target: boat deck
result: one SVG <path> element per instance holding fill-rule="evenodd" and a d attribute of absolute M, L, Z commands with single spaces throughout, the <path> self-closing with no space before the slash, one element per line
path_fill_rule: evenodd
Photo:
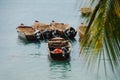
<path fill-rule="evenodd" d="M 69 28 L 69 25 L 68 24 L 60 23 L 52 23 L 52 25 L 55 30 L 64 31 L 64 30 Z"/>
<path fill-rule="evenodd" d="M 18 27 L 17 30 L 18 32 L 22 32 L 27 35 L 28 35 L 34 34 L 34 29 L 31 27 Z"/>

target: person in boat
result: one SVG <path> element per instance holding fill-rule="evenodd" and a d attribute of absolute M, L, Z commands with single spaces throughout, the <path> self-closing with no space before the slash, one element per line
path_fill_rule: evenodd
<path fill-rule="evenodd" d="M 63 55 L 61 56 L 65 56 L 66 52 L 67 54 L 67 49 L 64 47 L 61 48 L 63 52 Z"/>

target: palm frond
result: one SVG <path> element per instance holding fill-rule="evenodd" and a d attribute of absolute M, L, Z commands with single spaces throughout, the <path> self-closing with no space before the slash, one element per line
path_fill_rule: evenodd
<path fill-rule="evenodd" d="M 107 57 L 110 61 L 111 69 L 112 67 L 113 72 L 117 71 L 115 67 L 118 66 L 120 66 L 119 64 L 120 48 L 120 24 L 119 26 L 120 18 L 120 1 L 118 0 L 100 0 L 97 6 L 96 6 L 94 11 L 92 15 L 87 28 L 85 34 L 84 38 L 82 40 L 81 44 L 82 46 L 81 51 L 82 55 L 84 55 L 88 53 L 93 54 L 91 55 L 96 55 L 97 58 L 100 54 L 107 55 Z M 89 62 L 88 63 L 92 62 L 93 63 L 92 61 L 97 60 L 95 59 L 94 58 L 94 57 L 90 55 L 89 58 Z M 94 60 L 92 60 L 93 58 Z"/>

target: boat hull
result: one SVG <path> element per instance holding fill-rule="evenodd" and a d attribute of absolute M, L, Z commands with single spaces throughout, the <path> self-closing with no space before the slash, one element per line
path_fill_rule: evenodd
<path fill-rule="evenodd" d="M 57 36 L 69 39 L 73 39 L 76 35 L 77 31 L 72 27 L 71 27 L 67 24 L 63 23 L 59 23 L 54 21 L 53 20 L 51 24 L 53 28 L 56 32 L 56 34 Z"/>
<path fill-rule="evenodd" d="M 56 32 L 57 36 L 68 39 L 74 39 L 77 33 L 78 32 L 74 30 L 73 34 L 72 32 L 68 32 L 65 30 L 66 31 L 61 31 L 57 30 Z"/>
<path fill-rule="evenodd" d="M 29 41 L 34 41 L 38 40 L 35 36 L 34 32 L 36 31 L 30 26 L 26 26 L 22 25 L 20 27 L 19 25 L 16 29 L 18 33 L 18 37 L 21 39 Z"/>
<path fill-rule="evenodd" d="M 49 56 L 54 60 L 68 60 L 70 57 L 70 53 L 66 53 L 63 57 L 63 54 L 59 53 L 61 54 L 56 54 L 50 53 Z"/>
<path fill-rule="evenodd" d="M 91 14 L 90 13 L 92 12 L 92 9 L 90 8 L 81 8 L 81 12 L 83 16 L 87 16 Z"/>
<path fill-rule="evenodd" d="M 71 47 L 71 43 L 67 40 L 63 39 L 65 38 L 61 38 L 57 37 L 59 38 L 53 38 L 53 39 L 48 41 L 47 46 L 48 46 L 49 56 L 52 58 L 50 59 L 57 60 L 66 60 L 70 58 Z M 61 40 L 60 41 L 60 39 L 61 39 Z"/>
<path fill-rule="evenodd" d="M 82 39 L 84 37 L 87 26 L 79 26 L 79 30 L 78 28 L 79 32 L 78 30 L 79 34 L 80 39 Z"/>
<path fill-rule="evenodd" d="M 22 32 L 18 32 L 18 37 L 21 39 L 29 41 L 37 41 L 39 39 L 35 39 L 37 38 L 33 35 L 24 35 L 26 34 Z"/>

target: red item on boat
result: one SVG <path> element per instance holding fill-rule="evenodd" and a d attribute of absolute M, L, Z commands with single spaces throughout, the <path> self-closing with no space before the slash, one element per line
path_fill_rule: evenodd
<path fill-rule="evenodd" d="M 58 48 L 56 48 L 56 50 L 55 48 L 53 52 L 56 54 L 62 53 L 62 50 Z"/>

